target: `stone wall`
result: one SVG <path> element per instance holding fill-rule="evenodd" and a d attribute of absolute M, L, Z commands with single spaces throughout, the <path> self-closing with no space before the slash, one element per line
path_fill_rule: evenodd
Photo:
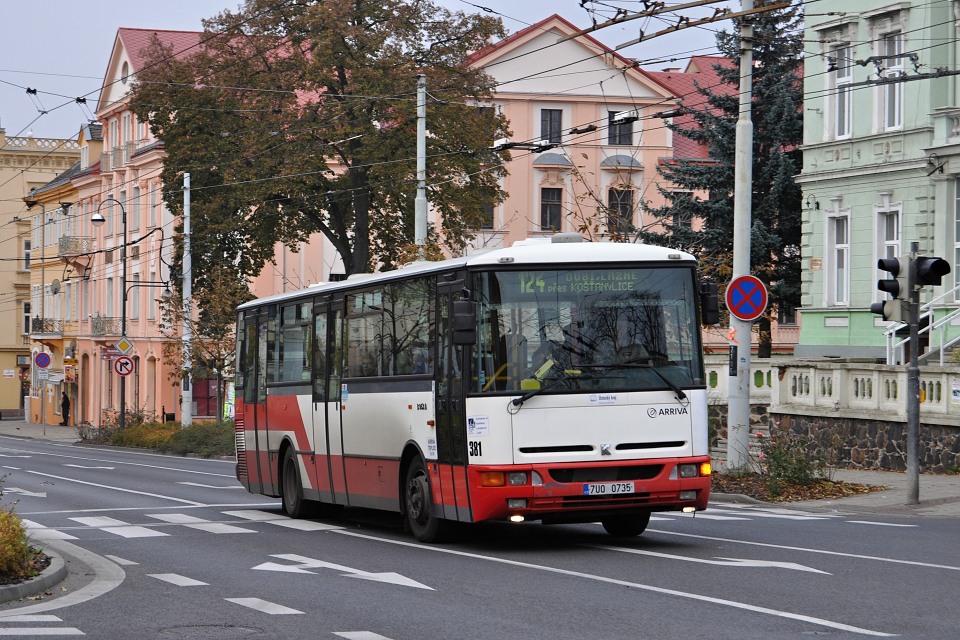
<path fill-rule="evenodd" d="M 829 447 L 836 453 L 835 466 L 842 468 L 904 471 L 906 467 L 906 447 L 907 425 L 901 422 L 825 416 L 771 413 L 769 418 L 772 422 L 795 433 L 806 435 Z M 949 426 L 921 423 L 919 436 L 920 444 L 919 459 L 921 472 L 942 473 L 960 471 L 960 426 Z"/>

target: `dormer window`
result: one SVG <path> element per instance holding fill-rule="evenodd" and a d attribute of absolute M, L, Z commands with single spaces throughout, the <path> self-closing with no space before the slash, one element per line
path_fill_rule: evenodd
<path fill-rule="evenodd" d="M 121 81 L 123 84 L 127 84 L 129 76 L 129 64 L 125 61 L 122 66 L 121 73 Z"/>

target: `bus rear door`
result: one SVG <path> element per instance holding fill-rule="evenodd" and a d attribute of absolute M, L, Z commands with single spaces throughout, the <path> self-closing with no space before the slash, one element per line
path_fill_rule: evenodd
<path fill-rule="evenodd" d="M 343 453 L 341 389 L 343 358 L 343 300 L 317 302 L 314 307 L 314 334 L 315 338 L 313 376 L 313 422 L 315 449 L 320 458 L 315 466 L 317 475 L 315 482 L 322 502 L 345 505 L 349 503 L 346 487 Z"/>

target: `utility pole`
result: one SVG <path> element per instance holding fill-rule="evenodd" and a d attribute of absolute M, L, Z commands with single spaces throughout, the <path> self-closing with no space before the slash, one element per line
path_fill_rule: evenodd
<path fill-rule="evenodd" d="M 733 279 L 750 274 L 752 211 L 752 175 L 753 143 L 752 102 L 753 30 L 748 18 L 740 23 L 741 52 L 740 61 L 739 114 L 736 126 L 735 159 Z M 739 470 L 749 465 L 751 344 L 751 322 L 739 319 L 730 313 L 729 380 L 727 434 L 728 443 L 727 464 L 730 469 Z M 742 0 L 742 12 L 748 12 L 753 10 L 753 0 Z"/>
<path fill-rule="evenodd" d="M 182 383 L 181 408 L 181 427 L 192 425 L 192 390 L 191 381 L 192 355 L 191 299 L 192 293 L 192 263 L 190 241 L 190 173 L 184 173 L 184 207 L 183 226 L 184 248 L 182 267 L 183 320 L 182 319 L 183 335 L 182 347 L 183 351 L 183 365 L 184 375 Z"/>
<path fill-rule="evenodd" d="M 417 152 L 417 189 L 415 201 L 415 242 L 418 248 L 418 259 L 422 261 L 425 257 L 425 250 L 427 231 L 427 212 L 428 206 L 426 192 L 426 82 L 424 74 L 417 74 L 417 138 L 416 142 Z"/>

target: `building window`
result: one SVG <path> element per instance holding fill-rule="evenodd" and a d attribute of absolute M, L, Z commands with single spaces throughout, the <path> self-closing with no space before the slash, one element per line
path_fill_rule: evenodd
<path fill-rule="evenodd" d="M 558 145 L 561 141 L 562 129 L 562 109 L 541 109 L 541 139 Z"/>
<path fill-rule="evenodd" d="M 128 288 L 130 292 L 131 301 L 130 308 L 130 318 L 135 320 L 139 319 L 140 311 L 140 293 L 138 284 L 140 280 L 140 274 L 132 274 L 132 282 L 128 283 Z"/>
<path fill-rule="evenodd" d="M 608 190 L 608 216 L 607 223 L 608 231 L 612 233 L 628 233 L 633 227 L 633 191 L 629 189 L 624 189 L 612 188 Z"/>
<path fill-rule="evenodd" d="M 482 214 L 479 228 L 485 230 L 490 230 L 495 228 L 495 212 L 494 197 L 492 194 L 492 189 L 485 189 L 482 196 L 483 200 L 482 209 Z"/>
<path fill-rule="evenodd" d="M 688 191 L 673 191 L 670 196 L 672 204 L 671 206 L 673 218 L 672 220 L 674 227 L 690 229 L 692 226 L 693 193 Z"/>
<path fill-rule="evenodd" d="M 830 264 L 827 273 L 828 280 L 827 285 L 828 304 L 835 305 L 849 305 L 849 255 L 850 251 L 849 238 L 849 217 L 845 215 L 836 215 L 828 219 L 828 237 L 827 248 Z"/>
<path fill-rule="evenodd" d="M 786 303 L 780 303 L 778 306 L 778 325 L 788 326 L 797 325 L 797 313 L 795 307 Z"/>
<path fill-rule="evenodd" d="M 633 122 L 614 123 L 614 118 L 619 111 L 608 111 L 608 145 L 628 146 L 633 144 Z"/>
<path fill-rule="evenodd" d="M 900 212 L 896 210 L 878 211 L 877 225 L 878 233 L 878 244 L 877 253 L 879 258 L 897 258 L 900 254 L 901 239 L 900 228 Z M 877 280 L 888 277 L 888 273 L 877 268 L 876 275 Z M 884 294 L 876 294 L 882 297 Z"/>
<path fill-rule="evenodd" d="M 852 116 L 852 71 L 851 46 L 843 45 L 834 49 L 831 60 L 832 66 L 835 67 L 834 74 L 835 93 L 832 112 L 834 123 L 834 133 L 836 138 L 845 138 L 851 136 Z"/>
<path fill-rule="evenodd" d="M 30 268 L 31 256 L 31 240 L 25 240 L 24 242 L 23 265 L 23 269 L 26 270 Z"/>
<path fill-rule="evenodd" d="M 113 317 L 114 305 L 114 295 L 113 278 L 106 278 L 105 303 L 106 317 Z"/>
<path fill-rule="evenodd" d="M 541 230 L 548 231 L 556 231 L 560 230 L 561 219 L 562 189 L 558 188 L 541 188 Z"/>
<path fill-rule="evenodd" d="M 152 320 L 156 319 L 157 301 L 155 295 L 149 295 L 148 300 L 147 319 Z M 157 276 L 155 271 L 151 271 L 149 275 L 151 282 L 157 282 Z"/>
<path fill-rule="evenodd" d="M 30 334 L 31 318 L 31 302 L 24 302 L 22 307 L 23 313 L 23 329 L 22 333 L 25 335 Z"/>
<path fill-rule="evenodd" d="M 891 82 L 881 87 L 884 130 L 897 130 L 902 128 L 903 120 L 903 85 L 899 82 Z M 880 47 L 881 55 L 885 57 L 882 74 L 884 78 L 898 78 L 903 75 L 902 60 L 899 56 L 903 53 L 903 41 L 901 32 L 882 34 L 880 41 Z"/>

